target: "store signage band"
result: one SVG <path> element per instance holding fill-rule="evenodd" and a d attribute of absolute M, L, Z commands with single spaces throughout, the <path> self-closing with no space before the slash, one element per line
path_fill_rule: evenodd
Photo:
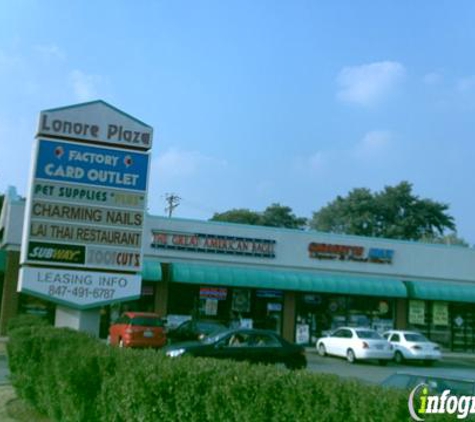
<path fill-rule="evenodd" d="M 390 264 L 393 262 L 394 250 L 379 248 L 369 248 L 367 251 L 363 246 L 348 245 L 332 244 L 312 242 L 308 245 L 309 257 L 311 258 L 323 260 L 336 260 L 345 261 L 364 262 L 382 264 Z"/>
<path fill-rule="evenodd" d="M 263 258 L 275 258 L 275 240 L 238 237 L 217 235 L 211 234 L 152 231 L 152 241 L 151 246 L 155 248 L 193 252 L 210 253 L 227 254 L 258 257 Z"/>

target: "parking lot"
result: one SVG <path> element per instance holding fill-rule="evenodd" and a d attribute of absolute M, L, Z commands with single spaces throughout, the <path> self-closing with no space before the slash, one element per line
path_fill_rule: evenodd
<path fill-rule="evenodd" d="M 371 383 L 377 384 L 395 372 L 408 372 L 426 375 L 453 376 L 472 379 L 475 379 L 475 359 L 469 355 L 466 356 L 448 357 L 439 362 L 434 363 L 432 366 L 426 366 L 418 362 L 413 362 L 397 365 L 391 362 L 386 366 L 380 366 L 377 361 L 358 362 L 355 364 L 348 363 L 345 359 L 330 357 L 320 357 L 315 350 L 307 350 L 308 370 L 315 372 L 319 372 L 335 374 L 342 377 L 353 377 Z"/>

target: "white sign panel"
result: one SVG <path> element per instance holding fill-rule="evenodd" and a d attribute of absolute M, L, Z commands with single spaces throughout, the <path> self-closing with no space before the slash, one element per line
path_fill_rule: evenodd
<path fill-rule="evenodd" d="M 38 135 L 42 135 L 111 144 L 118 146 L 147 150 L 152 147 L 153 128 L 101 100 L 92 102 L 54 109 L 41 111 L 38 129 Z"/>
<path fill-rule="evenodd" d="M 125 299 L 140 298 L 140 283 L 141 279 L 139 275 L 129 275 L 113 273 L 67 270 L 45 268 L 23 267 L 20 271 L 19 287 L 22 292 L 38 296 L 57 303 L 81 309 L 99 306 L 103 303 L 108 303 Z"/>

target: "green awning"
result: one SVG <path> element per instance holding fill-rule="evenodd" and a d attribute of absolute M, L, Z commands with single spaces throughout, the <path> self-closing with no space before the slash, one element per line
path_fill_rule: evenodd
<path fill-rule="evenodd" d="M 435 281 L 431 282 L 427 281 L 407 281 L 406 284 L 410 299 L 411 298 L 417 299 L 447 301 L 475 303 L 475 284 L 466 284 L 450 282 L 443 282 Z"/>
<path fill-rule="evenodd" d="M 141 272 L 143 280 L 150 281 L 159 281 L 162 279 L 162 275 L 161 266 L 160 262 L 155 260 L 144 260 L 143 267 Z"/>
<path fill-rule="evenodd" d="M 6 263 L 7 251 L 1 250 L 0 251 L 0 274 L 4 274 L 5 273 Z"/>
<path fill-rule="evenodd" d="M 332 293 L 390 297 L 407 297 L 407 291 L 402 281 L 391 279 L 329 274 L 263 270 L 260 269 L 188 264 L 177 263 L 172 265 L 172 280 L 176 282 L 199 284 L 231 286 L 311 292 Z"/>

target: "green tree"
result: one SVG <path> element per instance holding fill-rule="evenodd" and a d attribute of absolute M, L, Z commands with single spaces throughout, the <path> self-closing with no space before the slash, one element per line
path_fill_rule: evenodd
<path fill-rule="evenodd" d="M 412 193 L 412 184 L 404 181 L 394 187 L 386 186 L 383 191 L 374 193 L 365 188 L 352 189 L 346 197 L 339 196 L 333 201 L 318 211 L 313 213 L 313 217 L 310 222 L 310 227 L 319 231 L 377 237 L 412 240 L 419 240 L 425 238 L 435 238 L 439 236 L 443 236 L 446 229 L 455 230 L 454 218 L 447 213 L 449 206 L 429 199 L 422 199 Z"/>
<path fill-rule="evenodd" d="M 260 214 L 257 212 L 251 211 L 248 209 L 233 209 L 222 213 L 215 213 L 209 221 L 215 221 L 236 223 L 254 225 L 260 225 Z"/>
<path fill-rule="evenodd" d="M 301 229 L 305 227 L 307 223 L 307 219 L 302 217 L 298 217 L 293 213 L 291 208 L 287 206 L 283 206 L 277 203 L 273 203 L 273 204 L 267 207 L 261 215 L 261 219 L 260 224 L 264 226 L 281 227 L 296 229 Z"/>
<path fill-rule="evenodd" d="M 216 221 L 256 225 L 300 229 L 305 227 L 307 223 L 307 219 L 295 215 L 290 207 L 274 203 L 266 208 L 263 212 L 255 212 L 248 209 L 234 209 L 221 213 L 215 213 L 209 221 Z"/>
<path fill-rule="evenodd" d="M 427 243 L 451 245 L 465 247 L 470 247 L 469 243 L 464 239 L 458 236 L 456 232 L 452 232 L 442 236 L 428 237 L 424 237 L 420 240 Z"/>

